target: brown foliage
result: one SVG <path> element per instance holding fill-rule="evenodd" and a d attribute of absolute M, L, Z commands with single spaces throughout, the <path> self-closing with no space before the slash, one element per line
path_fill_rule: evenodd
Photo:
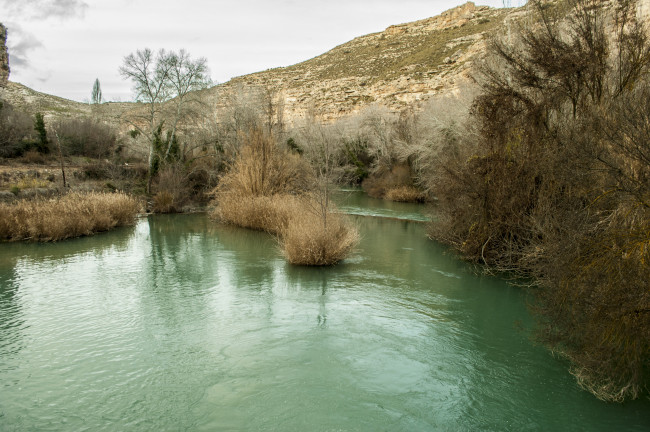
<path fill-rule="evenodd" d="M 355 227 L 342 215 L 334 213 L 330 213 L 327 218 L 327 225 L 323 224 L 320 217 L 304 210 L 293 213 L 291 218 L 281 236 L 281 244 L 284 256 L 291 264 L 316 266 L 333 265 L 345 258 L 359 242 L 359 234 Z"/>
<path fill-rule="evenodd" d="M 27 114 L 14 109 L 10 104 L 3 100 L 0 103 L 0 157 L 19 157 L 30 146 L 34 138 L 33 119 Z"/>
<path fill-rule="evenodd" d="M 90 235 L 96 232 L 109 230 L 114 227 L 133 224 L 136 216 L 142 207 L 134 198 L 121 193 L 72 193 L 52 200 L 38 199 L 26 201 L 21 201 L 11 204 L 0 203 L 0 239 L 9 240 L 57 241 L 72 237 Z"/>
<path fill-rule="evenodd" d="M 650 295 L 646 284 L 650 277 L 650 114 L 646 108 L 650 91 L 650 45 L 646 32 L 633 15 L 634 2 L 621 1 L 615 10 L 613 23 L 607 21 L 602 0 L 573 0 L 565 17 L 551 17 L 540 2 L 530 2 L 540 12 L 542 25 L 532 25 L 513 40 L 495 42 L 491 48 L 496 60 L 484 72 L 483 94 L 475 101 L 474 114 L 480 125 L 480 140 L 464 145 L 449 143 L 440 156 L 433 189 L 439 201 L 440 221 L 431 231 L 433 237 L 452 243 L 466 258 L 485 264 L 488 269 L 535 277 L 538 285 L 536 309 L 540 322 L 540 339 L 570 359 L 579 383 L 602 399 L 615 401 L 639 397 L 648 386 L 650 365 Z M 614 36 L 607 36 L 606 25 L 614 26 Z"/>
<path fill-rule="evenodd" d="M 424 194 L 413 186 L 408 186 L 404 185 L 404 186 L 395 187 L 388 190 L 385 195 L 384 198 L 391 201 L 402 202 L 424 202 Z"/>
<path fill-rule="evenodd" d="M 189 200 L 191 191 L 189 187 L 188 174 L 180 163 L 171 163 L 163 166 L 157 176 L 155 187 L 156 193 L 153 198 L 153 211 L 157 213 L 171 213 L 180 211 Z"/>
<path fill-rule="evenodd" d="M 70 155 L 77 155 L 95 158 L 104 158 L 110 156 L 115 150 L 117 143 L 116 133 L 111 127 L 90 118 L 75 118 L 73 119 L 61 120 L 54 126 L 61 142 L 63 153 Z"/>
<path fill-rule="evenodd" d="M 227 175 L 223 176 L 216 192 L 226 191 L 244 196 L 270 196 L 280 193 L 300 193 L 306 189 L 310 173 L 308 165 L 297 155 L 281 150 L 273 139 L 258 129 L 254 129 L 244 139 L 245 144 L 229 171 Z"/>
<path fill-rule="evenodd" d="M 388 168 L 377 168 L 367 179 L 363 181 L 362 186 L 364 190 L 369 196 L 377 198 L 384 198 L 386 194 L 389 190 L 407 186 L 413 187 L 413 178 L 410 167 L 405 163 L 400 163 Z"/>
<path fill-rule="evenodd" d="M 285 194 L 278 194 L 271 196 L 248 196 L 235 193 L 220 193 L 218 197 L 218 206 L 211 215 L 222 222 L 251 229 L 263 231 L 277 235 L 281 234 L 288 224 L 291 214 L 301 213 L 301 206 L 297 197 Z"/>
<path fill-rule="evenodd" d="M 22 155 L 22 161 L 28 164 L 44 164 L 46 161 L 45 156 L 41 153 L 36 150 L 29 150 Z"/>

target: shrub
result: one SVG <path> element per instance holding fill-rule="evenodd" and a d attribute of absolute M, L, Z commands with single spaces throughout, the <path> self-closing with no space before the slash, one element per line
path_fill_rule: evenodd
<path fill-rule="evenodd" d="M 281 193 L 299 193 L 307 190 L 310 174 L 310 170 L 307 164 L 297 155 L 284 151 L 277 146 L 273 139 L 256 128 L 245 137 L 245 145 L 238 156 L 227 174 L 223 176 L 216 191 L 226 191 L 244 196 L 270 196 Z"/>
<path fill-rule="evenodd" d="M 25 163 L 32 164 L 44 164 L 46 160 L 42 153 L 39 152 L 35 150 L 29 150 L 22 155 L 22 159 Z"/>
<path fill-rule="evenodd" d="M 155 189 L 157 192 L 154 196 L 154 212 L 163 213 L 168 213 L 180 211 L 183 205 L 187 203 L 191 191 L 188 184 L 188 175 L 183 166 L 179 163 L 166 164 L 159 170 L 156 180 Z"/>
<path fill-rule="evenodd" d="M 568 0 L 568 15 L 556 17 L 538 1 L 529 2 L 541 14 L 543 25 L 532 25 L 517 36 L 493 42 L 490 50 L 495 59 L 484 68 L 483 94 L 474 101 L 474 116 L 479 126 L 480 139 L 464 147 L 453 141 L 446 146 L 434 174 L 433 189 L 438 199 L 439 222 L 432 233 L 436 238 L 452 243 L 467 258 L 486 264 L 491 269 L 536 278 L 537 294 L 535 308 L 540 323 L 538 338 L 572 361 L 571 369 L 581 385 L 603 400 L 616 401 L 642 396 L 650 382 L 650 295 L 648 289 L 650 253 L 650 173 L 647 100 L 650 96 L 650 43 L 643 22 L 634 18 L 634 1 L 620 1 L 615 9 L 603 9 L 609 3 L 595 0 Z"/>
<path fill-rule="evenodd" d="M 410 167 L 405 162 L 388 168 L 380 168 L 371 174 L 368 178 L 363 181 L 362 186 L 364 190 L 369 196 L 377 198 L 384 198 L 389 190 L 405 187 L 413 187 L 413 181 Z"/>
<path fill-rule="evenodd" d="M 327 225 L 323 225 L 322 217 L 303 210 L 292 214 L 288 224 L 280 237 L 280 241 L 283 253 L 288 262 L 297 265 L 322 266 L 335 264 L 344 259 L 354 248 L 358 244 L 359 236 L 357 229 L 342 215 L 334 213 L 327 214 Z"/>
<path fill-rule="evenodd" d="M 177 208 L 174 201 L 174 197 L 172 193 L 168 191 L 160 191 L 154 195 L 153 200 L 153 211 L 156 213 L 173 213 L 179 210 Z"/>
<path fill-rule="evenodd" d="M 120 193 L 72 193 L 58 198 L 49 200 L 39 199 L 20 201 L 10 204 L 0 203 L 0 238 L 12 241 L 21 240 L 44 241 L 56 241 L 79 236 L 90 235 L 96 232 L 105 231 L 115 227 L 133 224 L 141 208 L 140 203 L 130 196 Z"/>
<path fill-rule="evenodd" d="M 212 212 L 212 216 L 222 222 L 256 230 L 264 231 L 271 234 L 280 235 L 286 227 L 292 214 L 298 213 L 302 210 L 298 200 L 295 196 L 284 194 L 278 194 L 271 196 L 244 196 L 234 193 L 220 193 L 218 197 L 218 207 Z"/>
<path fill-rule="evenodd" d="M 34 144 L 36 149 L 39 152 L 45 154 L 50 152 L 49 146 L 50 142 L 48 138 L 44 120 L 44 116 L 40 113 L 36 113 L 34 117 L 34 129 L 37 135 L 37 139 Z"/>
<path fill-rule="evenodd" d="M 0 107 L 0 157 L 20 157 L 28 147 L 33 138 L 34 133 L 33 126 L 33 122 L 29 115 L 13 109 L 11 105 L 3 101 Z"/>
<path fill-rule="evenodd" d="M 117 137 L 115 132 L 111 127 L 90 118 L 74 118 L 76 119 L 61 120 L 55 126 L 65 154 L 83 156 L 94 158 L 106 158 L 113 154 L 117 146 Z"/>
<path fill-rule="evenodd" d="M 80 171 L 75 172 L 75 176 L 79 177 L 83 180 L 103 180 L 111 178 L 112 169 L 112 164 L 109 162 L 99 161 L 88 163 L 83 165 Z"/>

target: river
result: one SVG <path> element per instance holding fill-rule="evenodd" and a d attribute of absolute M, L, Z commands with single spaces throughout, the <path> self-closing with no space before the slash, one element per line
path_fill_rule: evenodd
<path fill-rule="evenodd" d="M 356 431 L 493 430 L 650 431 L 650 401 L 646 399 L 620 405 L 603 403 L 578 387 L 565 362 L 531 341 L 526 293 L 498 278 L 476 275 L 471 267 L 425 236 L 423 207 L 372 200 L 355 190 L 338 196 L 341 208 L 351 214 L 363 238 L 353 256 L 332 268 L 293 267 L 284 261 L 273 238 L 265 234 L 216 224 L 203 215 L 150 216 L 134 226 L 99 235 L 51 244 L 0 244 L 0 430 L 99 431 L 201 430 Z"/>

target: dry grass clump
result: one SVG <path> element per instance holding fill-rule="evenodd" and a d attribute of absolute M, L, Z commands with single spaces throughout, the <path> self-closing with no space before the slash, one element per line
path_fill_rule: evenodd
<path fill-rule="evenodd" d="M 233 193 L 239 196 L 272 196 L 278 194 L 298 194 L 307 190 L 311 174 L 309 165 L 299 156 L 280 149 L 272 139 L 259 130 L 254 130 L 246 137 L 244 147 L 226 175 L 222 177 L 216 191 L 217 195 L 224 193 Z"/>
<path fill-rule="evenodd" d="M 218 197 L 218 206 L 211 215 L 222 222 L 256 230 L 264 231 L 273 234 L 280 235 L 286 227 L 292 214 L 301 212 L 301 206 L 297 197 L 286 194 L 278 194 L 271 196 L 244 196 L 233 193 L 221 193 Z"/>
<path fill-rule="evenodd" d="M 140 211 L 142 205 L 132 197 L 122 193 L 71 193 L 64 196 L 51 200 L 38 199 L 17 202 L 12 204 L 0 203 L 0 239 L 12 241 L 21 240 L 46 241 L 56 241 L 79 236 L 90 235 L 96 232 L 105 231 L 115 227 L 133 224 L 136 216 Z"/>
<path fill-rule="evenodd" d="M 211 214 L 222 222 L 232 224 L 246 228 L 263 231 L 276 235 L 285 258 L 292 264 L 318 266 L 335 264 L 345 258 L 358 243 L 359 238 L 358 231 L 341 215 L 328 210 L 325 224 L 321 215 L 316 211 L 318 204 L 311 198 L 282 194 L 270 196 L 254 196 L 242 197 L 235 194 L 221 194 L 218 208 Z"/>
<path fill-rule="evenodd" d="M 24 163 L 33 164 L 43 164 L 47 161 L 46 160 L 42 153 L 39 152 L 35 150 L 29 150 L 23 154 L 22 159 Z"/>
<path fill-rule="evenodd" d="M 153 212 L 158 213 L 172 213 L 176 212 L 176 207 L 175 203 L 174 196 L 171 192 L 165 190 L 157 193 L 153 196 Z"/>
<path fill-rule="evenodd" d="M 283 253 L 285 257 L 291 264 L 317 266 L 332 265 L 342 260 L 352 251 L 359 241 L 359 235 L 357 230 L 343 215 L 329 212 L 327 216 L 327 225 L 323 223 L 322 217 L 303 211 L 292 215 L 289 223 L 283 232 L 280 240 Z"/>
<path fill-rule="evenodd" d="M 411 202 L 411 203 L 424 201 L 424 196 L 419 190 L 412 186 L 401 186 L 392 188 L 387 191 L 384 198 L 391 201 L 402 202 Z"/>

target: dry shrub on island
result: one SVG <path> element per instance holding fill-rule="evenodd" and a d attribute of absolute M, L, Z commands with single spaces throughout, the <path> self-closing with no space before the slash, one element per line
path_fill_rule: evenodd
<path fill-rule="evenodd" d="M 328 211 L 326 224 L 324 224 L 321 215 L 316 215 L 311 212 L 294 212 L 280 238 L 283 253 L 285 257 L 291 264 L 300 265 L 312 265 L 317 266 L 332 265 L 340 261 L 348 255 L 359 242 L 359 235 L 357 230 L 344 215 Z"/>
<path fill-rule="evenodd" d="M 137 215 L 141 209 L 141 204 L 134 198 L 122 193 L 71 193 L 64 196 L 49 200 L 39 199 L 19 201 L 12 204 L 0 203 L 0 239 L 12 241 L 22 240 L 45 241 L 56 241 L 68 238 L 89 235 L 116 227 L 133 224 Z"/>
<path fill-rule="evenodd" d="M 220 193 L 218 197 L 218 206 L 211 215 L 222 222 L 256 230 L 264 231 L 273 234 L 278 235 L 286 228 L 291 214 L 301 211 L 299 201 L 295 196 L 286 194 L 278 194 L 270 196 L 244 196 L 233 193 Z"/>
<path fill-rule="evenodd" d="M 323 214 L 322 200 L 308 192 L 309 186 L 314 184 L 313 175 L 308 165 L 300 156 L 279 149 L 273 140 L 258 130 L 254 130 L 246 138 L 244 147 L 228 173 L 223 177 L 214 194 L 217 206 L 212 215 L 222 222 L 252 229 L 260 230 L 277 235 L 284 254 L 289 262 L 301 265 L 331 265 L 343 259 L 357 243 L 358 237 L 356 229 L 329 209 Z"/>

